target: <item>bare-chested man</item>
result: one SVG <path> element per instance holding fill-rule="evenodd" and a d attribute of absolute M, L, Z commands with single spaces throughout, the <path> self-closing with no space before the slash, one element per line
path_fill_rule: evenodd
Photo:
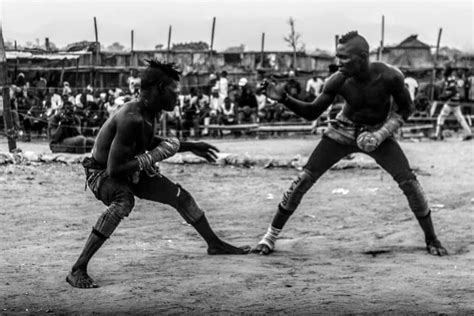
<path fill-rule="evenodd" d="M 149 61 L 149 65 L 141 79 L 141 96 L 139 100 L 127 103 L 114 115 L 105 122 L 98 135 L 92 153 L 92 157 L 84 161 L 88 186 L 97 198 L 108 207 L 94 226 L 83 250 L 66 279 L 72 286 L 80 288 L 92 288 L 98 286 L 87 273 L 87 267 L 91 258 L 113 232 L 123 218 L 128 216 L 133 209 L 136 197 L 166 204 L 174 207 L 187 222 L 192 225 L 208 244 L 207 252 L 211 255 L 228 254 L 248 254 L 250 247 L 235 247 L 219 239 L 212 230 L 203 212 L 188 191 L 159 173 L 156 163 L 173 155 L 177 152 L 189 151 L 210 161 L 215 161 L 217 148 L 203 142 L 180 142 L 175 138 L 161 138 L 154 136 L 154 119 L 162 110 L 171 111 L 175 106 L 179 89 L 180 72 L 175 69 L 173 64 L 166 64 L 155 61 Z"/>
<path fill-rule="evenodd" d="M 434 255 L 446 255 L 447 251 L 436 237 L 427 200 L 418 181 L 409 166 L 407 159 L 396 140 L 392 136 L 412 112 L 412 102 L 408 91 L 404 85 L 404 78 L 401 72 L 395 68 L 380 62 L 369 62 L 369 46 L 364 37 L 353 31 L 341 37 L 337 49 L 339 71 L 332 75 L 324 86 L 322 94 L 311 103 L 303 102 L 287 95 L 282 87 L 270 82 L 267 86 L 267 96 L 283 103 L 297 114 L 309 120 L 315 120 L 330 106 L 336 96 L 341 95 L 346 102 L 343 108 L 336 117 L 311 155 L 303 171 L 285 193 L 271 224 L 263 238 L 252 251 L 266 256 L 274 250 L 276 240 L 284 225 L 296 209 L 304 195 L 321 176 L 334 164 L 342 158 L 354 152 L 363 152 L 374 158 L 377 163 L 391 175 L 405 195 L 410 207 L 424 232 L 427 251 Z M 392 106 L 391 96 L 397 105 Z"/>

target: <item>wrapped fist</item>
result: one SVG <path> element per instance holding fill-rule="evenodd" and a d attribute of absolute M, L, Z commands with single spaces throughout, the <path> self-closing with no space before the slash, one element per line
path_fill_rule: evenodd
<path fill-rule="evenodd" d="M 380 145 L 381 141 L 377 135 L 376 133 L 368 132 L 367 131 L 362 133 L 357 137 L 356 143 L 357 141 L 357 146 L 363 151 L 368 153 L 372 152 Z"/>

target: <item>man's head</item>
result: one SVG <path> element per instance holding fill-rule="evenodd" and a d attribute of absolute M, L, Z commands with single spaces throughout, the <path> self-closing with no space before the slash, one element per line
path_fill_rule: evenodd
<path fill-rule="evenodd" d="M 156 111 L 164 110 L 169 111 L 173 110 L 176 103 L 179 91 L 179 87 L 178 83 L 180 79 L 181 72 L 177 70 L 174 63 L 162 63 L 157 60 L 147 60 L 148 65 L 141 79 L 141 93 L 143 98 L 148 101 L 149 107 Z"/>
<path fill-rule="evenodd" d="M 369 62 L 369 47 L 368 43 L 365 38 L 359 35 L 357 31 L 351 31 L 342 36 L 339 40 L 339 43 L 337 47 L 337 55 L 338 61 L 339 71 L 347 76 L 352 76 L 356 74 L 367 70 Z"/>

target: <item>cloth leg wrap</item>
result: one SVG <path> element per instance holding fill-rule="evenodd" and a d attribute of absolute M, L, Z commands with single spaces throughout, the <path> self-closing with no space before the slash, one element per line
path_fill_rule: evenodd
<path fill-rule="evenodd" d="M 300 203 L 304 195 L 312 186 L 316 182 L 316 178 L 312 175 L 310 171 L 305 169 L 293 182 L 288 190 L 284 193 L 282 201 L 279 206 L 279 210 L 284 210 L 288 212 L 293 213 L 296 209 Z"/>
<path fill-rule="evenodd" d="M 93 232 L 97 232 L 103 236 L 103 237 L 108 238 L 113 232 L 119 224 L 123 218 L 128 216 L 132 210 L 134 206 L 134 198 L 132 194 L 123 194 L 122 197 L 117 199 L 110 204 L 107 209 L 99 218 L 97 222 L 93 228 Z"/>
<path fill-rule="evenodd" d="M 281 230 L 282 229 L 278 229 L 270 225 L 266 233 L 263 237 L 259 243 L 259 244 L 263 244 L 267 246 L 270 250 L 273 250 L 275 248 L 275 244 L 279 234 L 280 234 Z"/>
<path fill-rule="evenodd" d="M 417 218 L 422 218 L 428 215 L 430 212 L 428 205 L 428 202 L 420 184 L 416 179 L 411 179 L 399 183 L 399 186 L 403 192 L 407 199 L 410 207 L 413 212 Z"/>
<path fill-rule="evenodd" d="M 193 224 L 199 221 L 204 215 L 204 213 L 197 203 L 188 191 L 187 191 L 178 185 L 177 201 L 178 201 L 176 209 L 185 220 L 188 224 Z"/>

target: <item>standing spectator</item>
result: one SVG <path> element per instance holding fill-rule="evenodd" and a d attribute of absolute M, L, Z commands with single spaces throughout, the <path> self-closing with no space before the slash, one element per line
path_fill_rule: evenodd
<path fill-rule="evenodd" d="M 316 71 L 314 71 L 312 77 L 308 80 L 306 85 L 307 101 L 312 101 L 321 94 L 323 85 L 324 85 L 324 82 L 320 76 L 317 76 Z"/>
<path fill-rule="evenodd" d="M 238 124 L 247 123 L 256 123 L 257 117 L 258 106 L 256 97 L 248 83 L 248 80 L 245 78 L 241 78 L 239 81 L 240 94 L 237 96 L 238 114 Z"/>
<path fill-rule="evenodd" d="M 130 75 L 127 79 L 127 83 L 129 88 L 129 94 L 131 95 L 135 95 L 139 94 L 141 85 L 141 78 L 138 76 L 137 71 L 136 69 L 131 69 L 130 71 Z"/>
<path fill-rule="evenodd" d="M 224 99 L 228 96 L 229 84 L 227 77 L 228 73 L 224 70 L 223 72 L 222 70 L 218 83 L 218 90 L 220 102 L 221 107 L 222 106 Z"/>
<path fill-rule="evenodd" d="M 441 100 L 446 100 L 440 113 L 437 119 L 437 123 L 436 130 L 434 138 L 438 140 L 443 140 L 442 132 L 444 123 L 446 119 L 452 112 L 462 127 L 464 131 L 463 140 L 468 140 L 472 139 L 472 132 L 463 115 L 461 110 L 459 89 L 456 76 L 451 68 L 445 71 L 445 83 L 444 90 L 441 96 Z"/>
<path fill-rule="evenodd" d="M 404 82 L 408 90 L 412 101 L 414 101 L 417 95 L 419 87 L 417 80 L 415 79 L 406 72 L 404 72 L 405 77 Z"/>
<path fill-rule="evenodd" d="M 468 90 L 470 92 L 466 93 L 469 95 L 469 99 L 470 101 L 474 101 L 474 73 L 471 73 L 468 77 L 468 81 L 469 85 Z"/>

